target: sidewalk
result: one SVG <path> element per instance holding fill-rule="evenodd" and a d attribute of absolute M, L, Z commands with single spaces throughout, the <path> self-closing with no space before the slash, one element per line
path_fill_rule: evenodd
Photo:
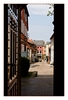
<path fill-rule="evenodd" d="M 53 96 L 53 67 L 50 67 L 49 64 L 48 64 L 45 62 L 37 62 L 39 63 L 31 64 L 31 67 L 29 71 L 38 71 L 38 76 L 33 78 L 26 78 L 28 79 L 22 78 L 21 81 L 21 95 L 24 96 Z"/>

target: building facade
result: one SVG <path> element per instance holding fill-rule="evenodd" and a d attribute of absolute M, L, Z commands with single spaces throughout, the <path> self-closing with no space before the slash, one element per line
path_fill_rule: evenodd
<path fill-rule="evenodd" d="M 26 41 L 28 36 L 27 37 L 27 32 L 26 32 L 28 28 L 28 25 L 26 19 L 27 21 L 27 17 L 26 14 L 28 15 L 27 9 L 26 6 L 28 4 L 5 4 L 4 7 L 4 23 L 5 21 L 4 28 L 4 34 L 5 38 L 4 36 L 5 40 L 4 43 L 7 43 L 4 45 L 5 53 L 5 65 L 7 65 L 3 68 L 5 69 L 4 72 L 4 95 L 7 96 L 20 96 L 21 94 L 21 77 L 20 70 L 21 62 L 20 64 L 21 58 L 21 43 L 23 40 Z M 23 31 L 21 27 L 22 27 L 21 22 L 22 24 L 22 20 L 20 19 L 25 19 L 24 21 L 24 33 Z M 23 9 L 25 9 L 25 18 L 24 17 L 22 18 Z M 21 34 L 25 34 L 24 36 Z M 8 14 L 8 18 L 7 16 Z"/>
<path fill-rule="evenodd" d="M 27 42 L 28 38 L 28 19 L 29 15 L 28 11 L 27 6 L 25 3 L 22 7 L 21 14 L 21 56 L 23 57 L 27 57 L 28 53 L 28 48 L 27 50 L 28 46 L 28 40 Z"/>
<path fill-rule="evenodd" d="M 50 39 L 51 41 L 51 58 L 50 62 L 51 64 L 54 63 L 54 34 L 53 34 Z"/>
<path fill-rule="evenodd" d="M 30 62 L 31 63 L 35 61 L 36 53 L 37 52 L 37 47 L 36 44 L 33 41 L 32 39 L 28 39 L 28 44 L 29 44 L 28 49 L 29 49 L 28 59 L 29 58 Z M 30 47 L 29 47 L 30 46 Z"/>
<path fill-rule="evenodd" d="M 44 61 L 45 57 L 46 51 L 45 41 L 41 40 L 34 40 L 34 42 L 37 46 L 37 57 L 43 59 Z"/>
<path fill-rule="evenodd" d="M 50 63 L 51 55 L 50 57 L 51 53 L 51 42 L 47 42 L 46 45 L 46 61 Z"/>
<path fill-rule="evenodd" d="M 8 27 L 8 32 L 7 33 L 5 32 L 7 38 L 6 38 L 8 42 L 7 43 L 7 50 L 6 48 L 7 53 L 6 51 L 7 57 L 6 55 L 7 59 L 7 64 L 6 69 L 7 69 L 5 73 L 5 76 L 7 80 L 4 81 L 6 93 L 4 95 L 8 96 L 12 96 L 21 95 L 21 90 L 20 85 L 21 87 L 20 80 L 20 75 L 19 71 L 21 70 L 17 70 L 20 68 L 20 51 L 21 53 L 20 48 L 20 44 L 21 46 L 20 41 L 20 15 L 19 15 L 21 11 L 22 10 L 18 8 L 21 8 L 22 5 L 10 4 L 8 4 L 3 7 L 5 7 L 9 8 L 7 10 L 6 8 L 6 12 L 8 16 L 8 20 L 6 19 L 8 22 L 8 26 L 6 24 L 6 27 Z M 7 90 L 6 88 L 7 86 Z M 7 11 L 8 10 L 8 13 Z"/>

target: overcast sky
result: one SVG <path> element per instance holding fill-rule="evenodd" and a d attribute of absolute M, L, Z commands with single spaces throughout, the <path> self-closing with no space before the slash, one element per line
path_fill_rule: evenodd
<path fill-rule="evenodd" d="M 29 15 L 29 24 L 28 22 L 29 26 L 29 32 L 28 30 L 29 35 L 29 39 L 30 38 L 34 40 L 44 40 L 45 42 L 50 41 L 50 38 L 53 33 L 53 27 L 54 27 L 52 23 L 53 21 L 53 16 L 47 16 L 48 11 L 49 9 L 49 5 L 44 4 L 46 5 L 40 4 L 31 4 L 33 5 L 29 4 L 26 6 L 28 7 Z"/>

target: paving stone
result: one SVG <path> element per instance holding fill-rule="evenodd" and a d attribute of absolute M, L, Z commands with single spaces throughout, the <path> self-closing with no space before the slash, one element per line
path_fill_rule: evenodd
<path fill-rule="evenodd" d="M 53 67 L 50 67 L 49 64 L 48 64 L 45 62 L 38 62 L 40 63 L 31 64 L 31 67 L 29 71 L 38 71 L 38 73 L 37 77 L 31 78 L 22 78 L 21 81 L 21 95 L 24 96 L 53 96 Z"/>

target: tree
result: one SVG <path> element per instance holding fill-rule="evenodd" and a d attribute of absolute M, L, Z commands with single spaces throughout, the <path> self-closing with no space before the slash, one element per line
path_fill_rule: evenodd
<path fill-rule="evenodd" d="M 49 10 L 47 16 L 51 16 L 54 15 L 54 4 L 46 4 L 49 5 Z"/>

